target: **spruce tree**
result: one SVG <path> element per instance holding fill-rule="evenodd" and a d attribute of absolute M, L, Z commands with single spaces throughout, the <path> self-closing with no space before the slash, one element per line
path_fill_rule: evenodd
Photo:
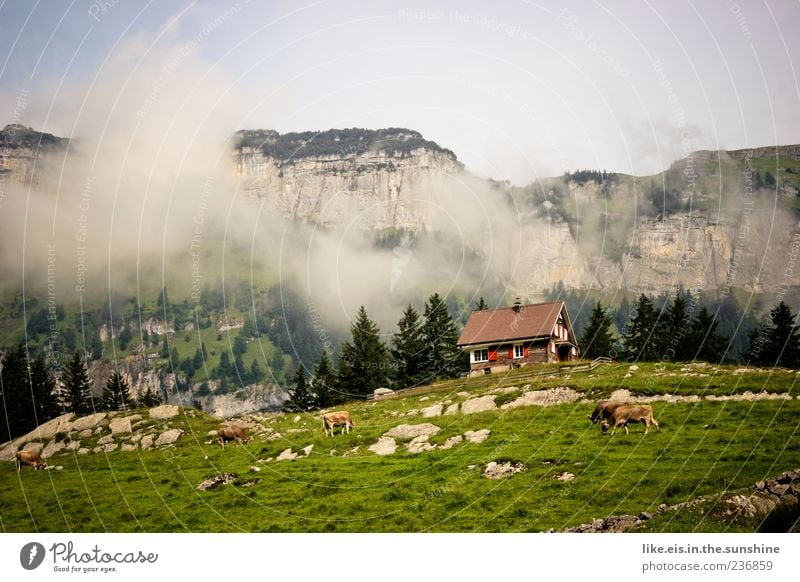
<path fill-rule="evenodd" d="M 479 311 L 488 310 L 488 306 L 484 300 L 485 299 L 481 296 L 478 301 L 474 310 L 475 311 Z"/>
<path fill-rule="evenodd" d="M 141 398 L 140 401 L 141 406 L 148 408 L 159 406 L 162 402 L 161 397 L 149 386 L 148 386 Z"/>
<path fill-rule="evenodd" d="M 78 416 L 82 416 L 92 412 L 93 406 L 91 391 L 91 380 L 89 376 L 87 367 L 80 351 L 76 351 L 65 367 L 61 379 L 63 386 L 62 393 L 62 405 L 66 411 L 75 413 Z"/>
<path fill-rule="evenodd" d="M 124 377 L 118 371 L 114 371 L 108 380 L 104 389 L 102 398 L 103 408 L 110 411 L 127 410 L 132 408 L 132 400 L 128 384 Z"/>
<path fill-rule="evenodd" d="M 631 361 L 653 361 L 658 358 L 657 345 L 658 330 L 656 328 L 658 321 L 658 313 L 654 308 L 651 299 L 642 293 L 637 302 L 630 320 L 623 334 L 623 340 L 627 359 Z"/>
<path fill-rule="evenodd" d="M 583 332 L 580 345 L 583 357 L 589 359 L 593 359 L 599 357 L 609 357 L 613 347 L 613 339 L 610 331 L 610 327 L 612 322 L 610 317 L 598 300 L 592 312 L 588 323 Z"/>
<path fill-rule="evenodd" d="M 298 411 L 307 411 L 313 409 L 315 404 L 308 383 L 304 367 L 299 365 L 293 379 L 291 388 L 289 390 L 289 399 L 284 406 L 287 410 Z"/>
<path fill-rule="evenodd" d="M 759 363 L 775 366 L 783 366 L 792 368 L 800 366 L 800 334 L 795 323 L 796 314 L 792 314 L 788 305 L 781 301 L 777 306 L 773 307 L 768 318 L 762 325 L 751 332 L 750 343 L 750 359 Z"/>
<path fill-rule="evenodd" d="M 27 358 L 24 346 L 20 345 L 11 349 L 4 355 L 0 369 L 0 390 L 2 394 L 0 405 L 4 408 L 5 416 L 0 424 L 0 439 L 4 442 L 26 433 L 35 427 L 33 416 L 33 407 L 31 393 L 28 382 L 28 375 Z"/>
<path fill-rule="evenodd" d="M 693 320 L 689 334 L 686 340 L 690 353 L 695 359 L 715 363 L 721 363 L 727 348 L 728 340 L 717 332 L 719 322 L 704 305 Z"/>
<path fill-rule="evenodd" d="M 434 293 L 425 304 L 424 316 L 425 320 L 422 329 L 422 334 L 424 346 L 424 363 L 423 374 L 431 380 L 435 378 L 452 378 L 457 376 L 463 364 L 462 353 L 457 345 L 458 337 L 456 326 L 449 314 L 446 303 L 438 294 Z"/>
<path fill-rule="evenodd" d="M 314 402 L 317 408 L 325 408 L 343 401 L 338 391 L 336 373 L 327 352 L 324 349 L 313 371 L 313 382 Z"/>
<path fill-rule="evenodd" d="M 693 353 L 692 346 L 688 343 L 687 338 L 690 328 L 690 317 L 688 313 L 688 306 L 687 301 L 679 291 L 672 304 L 668 309 L 660 330 L 660 337 L 658 341 L 664 353 L 673 361 L 677 362 L 691 360 Z"/>
<path fill-rule="evenodd" d="M 398 331 L 393 337 L 393 346 L 390 351 L 393 364 L 393 378 L 400 388 L 416 385 L 422 381 L 425 363 L 424 358 L 425 344 L 422 333 L 422 322 L 418 313 L 412 305 L 408 305 L 404 311 L 402 317 L 398 323 Z"/>
<path fill-rule="evenodd" d="M 387 348 L 380 339 L 380 333 L 375 323 L 370 320 L 364 306 L 360 306 L 355 322 L 351 326 L 352 342 L 343 342 L 341 350 L 341 356 L 339 362 L 339 385 L 343 395 L 348 394 L 359 397 L 365 397 L 379 387 L 385 387 L 388 382 L 387 370 L 389 363 Z"/>
<path fill-rule="evenodd" d="M 40 355 L 30 365 L 30 380 L 31 394 L 33 399 L 35 414 L 35 420 L 38 425 L 59 415 L 59 409 L 56 394 L 56 381 Z"/>

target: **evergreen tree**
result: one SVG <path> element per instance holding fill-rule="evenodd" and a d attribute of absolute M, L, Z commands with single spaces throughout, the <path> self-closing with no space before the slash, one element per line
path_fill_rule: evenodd
<path fill-rule="evenodd" d="M 633 361 L 655 361 L 658 357 L 656 341 L 658 334 L 656 327 L 658 323 L 658 313 L 654 308 L 651 299 L 642 293 L 633 311 L 632 317 L 623 334 L 623 342 L 627 359 Z"/>
<path fill-rule="evenodd" d="M 125 326 L 118 338 L 119 342 L 119 350 L 126 351 L 133 337 L 132 331 L 129 326 Z"/>
<path fill-rule="evenodd" d="M 393 337 L 393 346 L 391 353 L 394 366 L 393 380 L 401 387 L 414 386 L 422 381 L 425 363 L 424 358 L 425 344 L 422 333 L 422 323 L 418 313 L 411 304 L 404 309 L 403 316 L 398 323 L 398 331 Z"/>
<path fill-rule="evenodd" d="M 114 371 L 107 381 L 103 391 L 101 403 L 103 410 L 110 411 L 116 411 L 120 409 L 120 394 L 119 385 L 121 378 L 118 371 Z"/>
<path fill-rule="evenodd" d="M 66 411 L 75 413 L 78 416 L 82 416 L 92 412 L 93 406 L 91 391 L 91 381 L 85 361 L 81 355 L 80 351 L 76 351 L 73 356 L 66 365 L 62 374 L 61 381 L 63 385 L 62 394 L 62 405 Z"/>
<path fill-rule="evenodd" d="M 92 336 L 91 347 L 91 356 L 92 360 L 99 360 L 102 356 L 103 347 L 99 331 L 99 329 L 95 328 Z"/>
<path fill-rule="evenodd" d="M 479 311 L 488 310 L 488 306 L 484 300 L 485 299 L 481 296 L 478 301 L 474 310 L 475 311 Z"/>
<path fill-rule="evenodd" d="M 148 386 L 141 398 L 140 403 L 143 407 L 150 408 L 158 406 L 162 403 L 161 397 L 149 386 Z"/>
<path fill-rule="evenodd" d="M 55 379 L 47 367 L 41 356 L 38 356 L 30 365 L 30 379 L 31 393 L 33 398 L 36 426 L 59 415 L 59 409 L 56 394 L 56 384 Z"/>
<path fill-rule="evenodd" d="M 250 379 L 252 383 L 258 383 L 262 381 L 264 377 L 264 373 L 257 359 L 251 364 L 250 373 Z"/>
<path fill-rule="evenodd" d="M 624 296 L 614 317 L 614 321 L 618 331 L 622 334 L 630 320 L 631 312 L 630 304 L 626 296 Z"/>
<path fill-rule="evenodd" d="M 241 334 L 236 336 L 233 343 L 232 352 L 234 356 L 242 356 L 246 353 L 247 349 L 247 344 L 243 336 Z"/>
<path fill-rule="evenodd" d="M 0 424 L 0 439 L 4 442 L 26 433 L 33 429 L 35 425 L 33 418 L 33 406 L 31 392 L 28 388 L 28 375 L 27 358 L 24 346 L 20 345 L 18 347 L 11 349 L 4 355 L 0 369 L 0 389 L 2 393 L 2 399 L 0 403 L 4 408 L 5 416 Z"/>
<path fill-rule="evenodd" d="M 695 350 L 687 341 L 690 329 L 690 317 L 688 313 L 688 303 L 679 290 L 672 304 L 668 309 L 661 328 L 658 343 L 665 354 L 673 361 L 677 362 L 690 360 Z"/>
<path fill-rule="evenodd" d="M 325 408 L 341 402 L 342 400 L 338 391 L 336 373 L 332 363 L 326 351 L 323 351 L 314 369 L 312 383 L 315 404 L 317 408 Z"/>
<path fill-rule="evenodd" d="M 241 331 L 241 335 L 245 337 L 255 337 L 259 334 L 255 323 L 253 318 L 249 315 L 244 318 L 244 324 Z"/>
<path fill-rule="evenodd" d="M 686 339 L 689 352 L 695 359 L 715 363 L 721 363 L 727 348 L 728 340 L 716 332 L 719 322 L 704 305 L 692 322 L 690 331 Z"/>
<path fill-rule="evenodd" d="M 194 357 L 192 361 L 192 365 L 195 370 L 199 370 L 203 368 L 204 360 L 203 353 L 200 348 L 197 348 Z"/>
<path fill-rule="evenodd" d="M 388 366 L 388 352 L 386 347 L 380 339 L 380 333 L 375 323 L 370 320 L 364 306 L 360 306 L 355 322 L 351 326 L 352 343 L 344 342 L 341 349 L 341 356 L 339 362 L 339 385 L 351 395 L 364 397 L 380 387 L 385 387 L 388 382 L 387 370 Z"/>
<path fill-rule="evenodd" d="M 775 366 L 783 366 L 792 368 L 800 366 L 800 334 L 795 323 L 796 314 L 792 314 L 788 305 L 781 301 L 777 306 L 773 307 L 768 318 L 766 318 L 762 325 L 751 332 L 750 339 L 750 358 L 757 363 Z"/>
<path fill-rule="evenodd" d="M 229 354 L 227 350 L 223 350 L 220 356 L 220 360 L 219 364 L 217 368 L 217 375 L 220 379 L 229 377 L 233 372 L 232 366 L 231 366 Z"/>
<path fill-rule="evenodd" d="M 289 399 L 284 406 L 289 410 L 298 411 L 307 411 L 313 409 L 315 404 L 313 396 L 310 391 L 305 371 L 302 365 L 299 365 L 293 379 L 291 388 L 289 390 Z"/>
<path fill-rule="evenodd" d="M 457 377 L 463 365 L 462 351 L 457 347 L 458 335 L 456 327 L 448 312 L 446 304 L 436 292 L 426 302 L 424 315 L 425 321 L 422 327 L 422 336 L 424 344 L 423 373 L 431 380 L 436 377 L 449 378 Z"/>
<path fill-rule="evenodd" d="M 613 339 L 610 332 L 611 318 L 598 300 L 591 314 L 589 321 L 584 330 L 581 340 L 580 346 L 584 357 L 588 359 L 593 359 L 599 357 L 608 357 L 612 350 L 613 344 Z"/>

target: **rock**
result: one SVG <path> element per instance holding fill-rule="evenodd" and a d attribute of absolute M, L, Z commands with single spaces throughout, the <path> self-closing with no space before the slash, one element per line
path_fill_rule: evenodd
<path fill-rule="evenodd" d="M 90 451 L 90 449 L 85 447 L 82 447 L 77 450 L 77 454 L 82 455 L 88 454 Z"/>
<path fill-rule="evenodd" d="M 250 472 L 260 472 L 261 470 L 262 469 L 256 466 L 251 466 L 250 468 Z"/>
<path fill-rule="evenodd" d="M 84 429 L 78 433 L 80 438 L 84 439 L 89 438 L 94 435 L 93 434 L 93 430 L 91 429 Z"/>
<path fill-rule="evenodd" d="M 410 409 L 403 415 L 406 416 L 413 416 L 419 413 L 419 410 L 417 409 Z"/>
<path fill-rule="evenodd" d="M 33 451 L 39 453 L 41 453 L 44 448 L 42 442 L 29 442 L 24 446 L 22 450 L 27 451 Z"/>
<path fill-rule="evenodd" d="M 134 414 L 126 417 L 132 424 L 138 422 L 142 420 L 142 416 L 139 414 Z"/>
<path fill-rule="evenodd" d="M 567 472 L 566 471 L 554 476 L 555 479 L 560 481 L 567 482 L 571 481 L 575 479 L 575 475 L 573 473 Z"/>
<path fill-rule="evenodd" d="M 105 445 L 114 442 L 113 436 L 109 435 L 107 435 L 97 440 L 97 445 Z"/>
<path fill-rule="evenodd" d="M 754 486 L 757 491 L 764 491 L 765 489 L 765 482 L 763 481 L 757 481 Z"/>
<path fill-rule="evenodd" d="M 136 446 L 135 444 L 134 444 L 125 443 L 121 445 L 120 450 L 124 452 L 130 452 L 135 451 L 137 447 Z"/>
<path fill-rule="evenodd" d="M 386 396 L 392 394 L 394 394 L 394 390 L 393 390 L 386 388 L 378 388 L 373 391 L 373 395 L 377 398 L 382 396 Z"/>
<path fill-rule="evenodd" d="M 97 454 L 101 452 L 102 452 L 103 448 L 100 446 L 96 446 L 91 451 L 93 454 Z"/>
<path fill-rule="evenodd" d="M 218 431 L 216 430 L 210 430 L 207 434 L 206 436 L 212 437 L 216 437 L 218 435 Z"/>
<path fill-rule="evenodd" d="M 378 455 L 382 456 L 394 454 L 397 448 L 397 444 L 394 438 L 383 436 L 379 438 L 379 440 L 367 449 Z"/>
<path fill-rule="evenodd" d="M 641 512 L 639 516 L 639 520 L 646 521 L 651 519 L 654 517 L 652 513 L 648 512 Z"/>
<path fill-rule="evenodd" d="M 176 441 L 180 438 L 184 432 L 182 429 L 175 428 L 166 431 L 160 435 L 158 437 L 155 442 L 155 446 L 162 446 L 174 443 Z"/>
<path fill-rule="evenodd" d="M 483 473 L 486 478 L 493 479 L 501 479 L 518 473 L 523 472 L 528 468 L 522 463 L 505 462 L 499 463 L 492 461 L 486 465 Z"/>
<path fill-rule="evenodd" d="M 775 483 L 768 487 L 769 492 L 780 497 L 784 495 L 789 491 L 790 487 L 788 484 L 779 484 Z"/>
<path fill-rule="evenodd" d="M 635 371 L 639 370 L 639 366 L 634 364 L 634 365 L 629 366 L 629 370 L 631 371 Z"/>
<path fill-rule="evenodd" d="M 148 434 L 141 438 L 140 445 L 141 449 L 148 449 L 152 447 L 154 442 L 154 435 Z"/>
<path fill-rule="evenodd" d="M 42 458 L 47 458 L 52 456 L 57 453 L 66 448 L 66 444 L 62 441 L 50 441 L 44 448 L 41 453 Z"/>
<path fill-rule="evenodd" d="M 455 403 L 448 406 L 444 413 L 444 415 L 456 415 L 459 409 L 459 404 Z"/>
<path fill-rule="evenodd" d="M 279 454 L 275 461 L 293 460 L 297 458 L 298 454 L 293 452 L 291 448 L 287 448 Z"/>
<path fill-rule="evenodd" d="M 215 475 L 205 480 L 195 487 L 197 491 L 206 491 L 225 485 L 232 483 L 237 477 L 237 475 L 233 473 L 220 473 L 222 474 Z"/>
<path fill-rule="evenodd" d="M 458 396 L 466 398 L 470 396 L 470 393 L 465 391 L 460 391 L 455 394 Z"/>
<path fill-rule="evenodd" d="M 160 406 L 149 409 L 149 417 L 152 419 L 156 419 L 163 420 L 172 418 L 176 416 L 180 413 L 180 408 L 176 405 L 165 404 Z"/>
<path fill-rule="evenodd" d="M 481 429 L 476 431 L 468 431 L 464 433 L 464 437 L 471 443 L 480 443 L 485 441 L 492 432 L 488 429 Z"/>
<path fill-rule="evenodd" d="M 99 426 L 95 428 L 92 433 L 94 435 L 98 435 L 102 433 L 102 428 L 103 427 Z"/>
<path fill-rule="evenodd" d="M 554 389 L 533 391 L 526 392 L 518 398 L 501 406 L 501 409 L 509 409 L 524 406 L 548 406 L 573 402 L 578 400 L 581 396 L 581 394 L 567 387 L 559 387 Z"/>
<path fill-rule="evenodd" d="M 623 376 L 625 378 L 629 378 L 633 376 L 631 373 L 627 373 Z"/>
<path fill-rule="evenodd" d="M 142 434 L 136 434 L 132 436 L 130 440 L 135 443 L 138 443 L 141 439 L 142 441 L 143 436 Z"/>
<path fill-rule="evenodd" d="M 107 417 L 107 413 L 101 412 L 87 416 L 78 418 L 71 423 L 71 429 L 73 430 L 82 431 L 86 429 L 94 429 L 102 421 Z"/>
<path fill-rule="evenodd" d="M 315 446 L 312 444 L 301 449 L 306 457 L 308 457 Z"/>
<path fill-rule="evenodd" d="M 421 435 L 416 437 L 409 442 L 406 447 L 409 452 L 414 454 L 419 453 L 424 451 L 435 450 L 436 446 L 428 442 L 429 435 Z"/>
<path fill-rule="evenodd" d="M 70 451 L 74 451 L 80 448 L 81 443 L 77 440 L 74 440 L 67 444 L 65 448 Z"/>
<path fill-rule="evenodd" d="M 403 440 L 416 438 L 416 437 L 424 435 L 431 436 L 437 434 L 441 429 L 437 426 L 430 423 L 423 423 L 414 425 L 402 424 L 393 428 L 383 435 L 386 437 L 390 437 Z"/>
<path fill-rule="evenodd" d="M 301 418 L 301 416 L 300 415 L 297 415 L 293 418 L 293 422 L 298 423 L 296 422 L 300 422 Z"/>
<path fill-rule="evenodd" d="M 441 416 L 443 409 L 443 404 L 440 403 L 423 409 L 421 411 L 423 417 L 427 418 Z"/>
<path fill-rule="evenodd" d="M 109 427 L 113 436 L 125 434 L 132 434 L 132 427 L 130 418 L 115 418 L 109 423 Z"/>
<path fill-rule="evenodd" d="M 28 433 L 12 441 L 10 446 L 2 451 L 9 457 L 7 458 L 3 457 L 2 460 L 13 460 L 16 450 L 22 443 L 33 440 L 45 440 L 53 438 L 59 432 L 69 432 L 72 428 L 70 421 L 75 415 L 72 413 L 67 413 L 43 423 Z M 11 452 L 13 446 L 14 452 Z"/>
<path fill-rule="evenodd" d="M 455 435 L 455 436 L 448 438 L 445 442 L 441 447 L 442 449 L 446 450 L 451 448 L 457 444 L 461 443 L 463 441 L 463 437 L 460 435 Z"/>
<path fill-rule="evenodd" d="M 752 504 L 756 510 L 757 514 L 765 516 L 768 514 L 777 506 L 778 502 L 774 499 L 770 497 L 764 497 L 757 495 L 750 496 L 750 499 Z"/>
<path fill-rule="evenodd" d="M 495 409 L 496 407 L 494 395 L 487 395 L 482 397 L 467 400 L 461 404 L 461 410 L 462 414 L 473 414 Z"/>
<path fill-rule="evenodd" d="M 108 443 L 102 446 L 102 451 L 105 452 L 111 452 L 117 449 L 120 446 L 116 443 Z"/>

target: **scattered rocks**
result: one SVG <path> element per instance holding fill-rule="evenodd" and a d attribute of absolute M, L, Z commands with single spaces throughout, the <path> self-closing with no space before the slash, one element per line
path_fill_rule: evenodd
<path fill-rule="evenodd" d="M 395 427 L 390 430 L 383 435 L 385 437 L 391 437 L 396 439 L 405 440 L 412 439 L 424 435 L 431 436 L 437 434 L 441 429 L 437 426 L 430 423 L 423 423 L 414 425 L 402 424 Z"/>
<path fill-rule="evenodd" d="M 109 425 L 112 435 L 116 436 L 126 434 L 131 434 L 132 430 L 131 419 L 126 417 L 124 418 L 116 418 L 110 421 Z"/>
<path fill-rule="evenodd" d="M 125 443 L 121 445 L 120 450 L 124 452 L 130 452 L 135 451 L 137 447 L 136 446 L 135 444 Z"/>
<path fill-rule="evenodd" d="M 501 479 L 519 473 L 526 471 L 527 467 L 522 462 L 510 462 L 512 461 L 500 462 L 492 461 L 486 465 L 483 473 L 484 477 L 491 479 Z"/>
<path fill-rule="evenodd" d="M 287 448 L 279 454 L 275 460 L 278 461 L 292 460 L 297 459 L 298 453 L 293 452 L 291 448 Z"/>
<path fill-rule="evenodd" d="M 457 403 L 453 403 L 448 406 L 444 413 L 444 415 L 454 415 L 458 412 L 459 408 L 459 404 Z"/>
<path fill-rule="evenodd" d="M 566 529 L 565 531 L 571 533 L 618 532 L 623 532 L 636 525 L 642 523 L 643 520 L 636 516 L 630 515 L 619 515 L 599 519 L 595 519 L 590 523 Z"/>
<path fill-rule="evenodd" d="M 441 416 L 443 411 L 443 404 L 440 403 L 426 408 L 421 409 L 422 416 L 426 418 Z"/>
<path fill-rule="evenodd" d="M 378 455 L 383 456 L 394 454 L 397 448 L 397 444 L 394 438 L 383 436 L 379 438 L 379 440 L 367 449 Z"/>
<path fill-rule="evenodd" d="M 114 442 L 113 436 L 109 435 L 107 435 L 97 440 L 97 445 L 103 445 L 108 444 Z"/>
<path fill-rule="evenodd" d="M 205 480 L 195 487 L 197 491 L 206 491 L 211 490 L 220 486 L 232 483 L 238 476 L 234 473 L 220 473 L 222 474 L 215 475 Z"/>
<path fill-rule="evenodd" d="M 384 397 L 394 394 L 394 390 L 393 390 L 386 388 L 378 388 L 373 391 L 373 395 L 377 398 Z"/>
<path fill-rule="evenodd" d="M 415 454 L 420 453 L 426 451 L 435 450 L 436 446 L 428 442 L 429 436 L 427 435 L 421 435 L 416 437 L 409 442 L 406 447 L 409 452 Z"/>
<path fill-rule="evenodd" d="M 488 438 L 491 433 L 490 429 L 482 429 L 475 431 L 468 431 L 464 433 L 464 437 L 471 443 L 479 443 L 483 442 Z"/>
<path fill-rule="evenodd" d="M 495 399 L 495 395 L 487 395 L 481 397 L 470 399 L 462 403 L 461 408 L 462 414 L 473 414 L 496 409 Z"/>
<path fill-rule="evenodd" d="M 111 442 L 113 443 L 108 443 L 104 445 L 101 448 L 103 453 L 104 452 L 111 452 L 117 449 L 120 446 L 116 443 Z"/>
<path fill-rule="evenodd" d="M 160 406 L 149 409 L 149 417 L 152 419 L 164 420 L 172 418 L 176 416 L 180 413 L 180 408 L 176 405 L 165 404 Z"/>
<path fill-rule="evenodd" d="M 575 475 L 573 473 L 567 472 L 566 471 L 554 476 L 555 479 L 563 482 L 567 482 L 571 481 L 575 479 Z"/>
<path fill-rule="evenodd" d="M 174 428 L 176 429 L 170 429 L 159 435 L 155 442 L 155 446 L 162 446 L 171 444 L 178 440 L 184 433 L 183 429 Z"/>
<path fill-rule="evenodd" d="M 533 391 L 526 392 L 518 398 L 501 406 L 501 409 L 509 409 L 524 406 L 550 406 L 577 401 L 582 395 L 569 387 L 559 387 L 553 389 Z"/>
<path fill-rule="evenodd" d="M 445 450 L 449 449 L 463 441 L 463 437 L 460 435 L 455 435 L 455 436 L 448 438 L 442 446 L 441 444 L 441 448 Z"/>
<path fill-rule="evenodd" d="M 71 429 L 73 430 L 82 431 L 86 429 L 94 429 L 102 421 L 107 417 L 107 413 L 102 412 L 78 418 L 71 423 Z"/>

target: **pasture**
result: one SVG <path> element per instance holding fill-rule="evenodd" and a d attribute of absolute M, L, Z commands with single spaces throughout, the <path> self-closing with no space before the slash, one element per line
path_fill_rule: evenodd
<path fill-rule="evenodd" d="M 800 403 L 792 372 L 776 370 L 735 375 L 735 368 L 715 367 L 714 377 L 684 376 L 680 364 L 639 369 L 631 376 L 627 365 L 617 364 L 582 374 L 523 379 L 522 371 L 431 387 L 427 394 L 346 405 L 356 424 L 351 434 L 324 437 L 318 413 L 253 415 L 268 430 L 242 446 L 229 445 L 223 450 L 207 432 L 220 426 L 220 421 L 201 413 L 180 415 L 169 421 L 169 427 L 186 431 L 171 449 L 53 456 L 47 464 L 64 466 L 62 470 L 16 472 L 14 463 L 0 463 L 0 530 L 8 532 L 519 532 L 557 531 L 611 515 L 657 512 L 657 506 L 734 493 L 785 470 L 800 467 Z M 710 400 L 651 403 L 662 430 L 644 436 L 644 425 L 632 425 L 630 435 L 609 436 L 587 420 L 596 400 L 621 387 L 649 386 L 646 393 L 725 395 L 754 391 L 765 381 L 772 392 L 790 393 L 792 398 L 776 400 Z M 498 404 L 510 401 L 519 392 L 555 387 L 568 386 L 587 396 L 586 401 L 423 418 L 417 410 L 444 401 L 459 402 L 494 390 Z M 378 456 L 367 449 L 395 425 L 431 422 L 442 429 L 429 440 L 436 445 L 470 430 L 489 429 L 492 434 L 482 443 L 461 442 L 451 448 L 409 453 L 401 444 L 394 455 Z M 712 499 L 702 511 L 685 510 L 661 514 L 643 524 L 646 531 L 755 531 L 760 520 L 726 517 Z M 528 470 L 500 480 L 485 479 L 483 469 L 490 461 L 524 463 Z M 236 483 L 203 492 L 194 489 L 204 479 L 222 472 L 238 474 Z M 313 444 L 310 455 L 287 461 L 273 460 L 289 447 L 296 451 Z M 686 387 L 682 380 L 713 385 Z M 567 472 L 575 476 L 570 480 L 556 479 Z"/>

